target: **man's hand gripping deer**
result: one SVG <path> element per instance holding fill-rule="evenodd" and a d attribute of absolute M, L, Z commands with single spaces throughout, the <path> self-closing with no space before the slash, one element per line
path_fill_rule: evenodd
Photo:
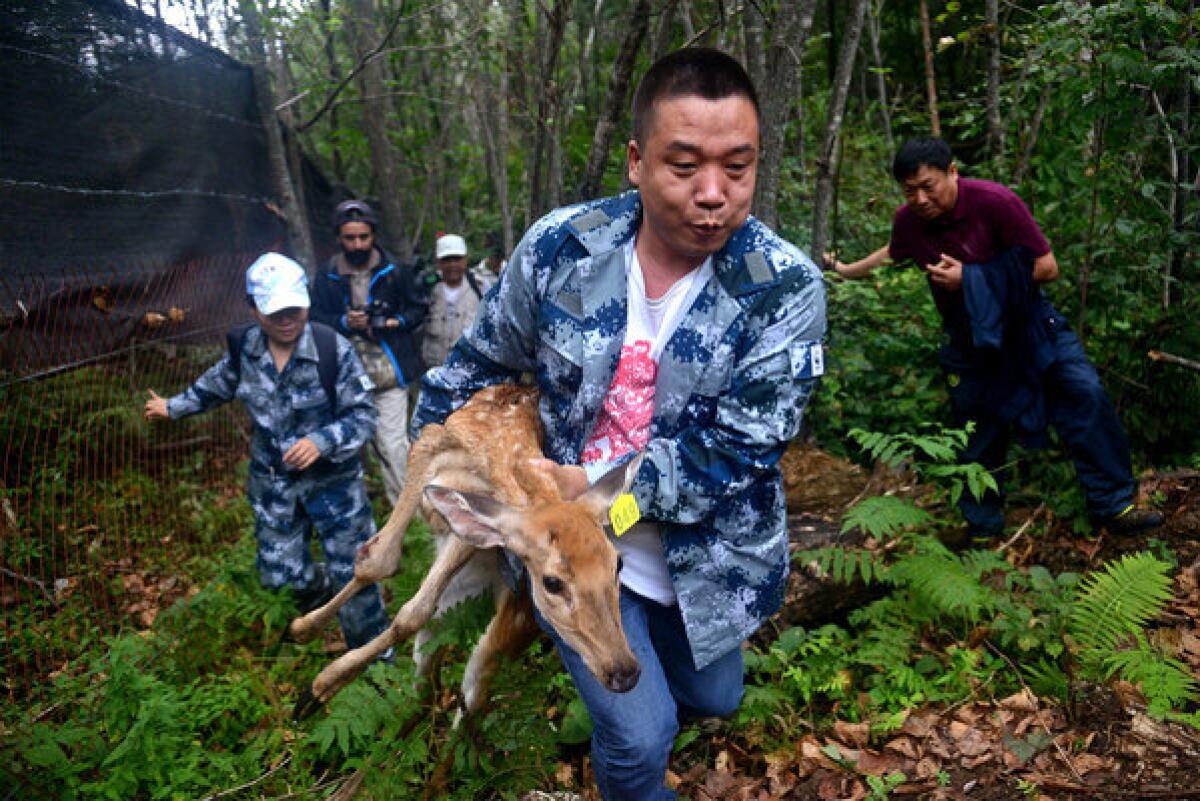
<path fill-rule="evenodd" d="M 501 384 L 480 391 L 441 425 L 427 425 L 410 453 L 407 482 L 385 527 L 357 553 L 354 577 L 327 605 L 293 621 L 289 630 L 298 641 L 308 640 L 333 619 L 337 609 L 364 588 L 397 572 L 404 534 L 418 504 L 440 538 L 437 556 L 416 594 L 404 605 L 384 634 L 362 647 L 345 653 L 319 673 L 311 687 L 313 698 L 324 703 L 390 648 L 419 631 L 437 611 L 439 598 L 471 557 L 486 559 L 494 570 L 496 554 L 479 551 L 503 547 L 522 559 L 529 574 L 529 592 L 513 593 L 498 581 L 497 611 L 470 660 L 464 679 L 464 700 L 469 711 L 486 701 L 487 681 L 498 654 L 517 656 L 539 633 L 529 600 L 579 654 L 600 683 L 616 693 L 635 687 L 641 671 L 626 641 L 619 610 L 618 555 L 600 523 L 612 502 L 627 489 L 637 471 L 638 459 L 613 470 L 577 499 L 564 501 L 554 478 L 534 464 L 542 455 L 536 390 Z"/>

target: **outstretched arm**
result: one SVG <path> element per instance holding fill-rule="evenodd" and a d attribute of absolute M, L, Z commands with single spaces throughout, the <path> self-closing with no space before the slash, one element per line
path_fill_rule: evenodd
<path fill-rule="evenodd" d="M 841 276 L 848 279 L 859 279 L 867 277 L 872 271 L 886 262 L 890 261 L 889 246 L 886 245 L 861 260 L 849 263 L 838 261 L 835 253 L 825 253 L 824 260 L 826 266 L 831 267 Z"/>

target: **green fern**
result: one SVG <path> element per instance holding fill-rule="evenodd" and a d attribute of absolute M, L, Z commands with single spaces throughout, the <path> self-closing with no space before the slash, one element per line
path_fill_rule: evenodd
<path fill-rule="evenodd" d="M 1139 636 L 1135 647 L 1119 651 L 1107 657 L 1103 662 L 1109 676 L 1119 675 L 1140 686 L 1148 702 L 1148 710 L 1151 714 L 1161 718 L 1169 712 L 1189 702 L 1200 700 L 1200 687 L 1183 662 L 1158 652 L 1143 636 Z"/>
<path fill-rule="evenodd" d="M 1108 562 L 1101 571 L 1092 572 L 1082 580 L 1070 617 L 1070 633 L 1080 648 L 1084 661 L 1102 661 L 1121 646 L 1134 638 L 1148 622 L 1158 615 L 1171 595 L 1168 565 L 1146 552 L 1124 555 L 1118 560 Z"/>
<path fill-rule="evenodd" d="M 843 534 L 856 528 L 878 541 L 882 541 L 896 536 L 904 530 L 924 528 L 932 522 L 931 516 L 925 511 L 916 507 L 912 500 L 889 496 L 878 496 L 863 499 L 854 505 L 844 516 L 841 528 Z"/>
<path fill-rule="evenodd" d="M 1070 697 L 1070 679 L 1058 664 L 1042 658 L 1035 664 L 1023 666 L 1022 671 L 1025 675 L 1030 688 L 1039 696 L 1053 697 L 1066 702 Z"/>
<path fill-rule="evenodd" d="M 1163 654 L 1148 643 L 1143 628 L 1159 614 L 1171 596 L 1170 566 L 1146 551 L 1106 563 L 1103 570 L 1087 575 L 1080 584 L 1079 593 L 1072 607 L 1069 630 L 1077 646 L 1082 672 L 1091 677 L 1108 679 L 1118 675 L 1141 686 L 1151 713 L 1160 716 L 1185 703 L 1200 700 L 1200 685 L 1181 662 Z"/>
<path fill-rule="evenodd" d="M 830 546 L 825 548 L 800 551 L 793 558 L 800 564 L 816 563 L 818 569 L 836 583 L 848 584 L 860 579 L 867 586 L 883 580 L 887 568 L 880 554 L 867 550 L 846 548 L 839 546 Z"/>
<path fill-rule="evenodd" d="M 984 612 L 993 608 L 995 600 L 993 591 L 983 585 L 972 568 L 973 563 L 965 562 L 933 538 L 923 538 L 913 553 L 902 556 L 889 568 L 887 579 L 895 585 L 906 587 L 927 601 L 938 611 L 973 621 L 977 620 Z"/>

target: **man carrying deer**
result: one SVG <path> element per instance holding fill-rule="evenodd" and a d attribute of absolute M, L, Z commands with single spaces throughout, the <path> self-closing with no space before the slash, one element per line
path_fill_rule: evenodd
<path fill-rule="evenodd" d="M 652 65 L 636 92 L 626 169 L 636 191 L 552 212 L 532 226 L 515 250 L 496 290 L 485 298 L 476 321 L 443 364 L 426 375 L 412 426 L 413 439 L 427 426 L 441 423 L 480 389 L 535 374 L 546 459 L 537 466 L 552 476 L 565 500 L 584 494 L 590 482 L 633 459 L 630 492 L 618 498 L 612 536 L 621 557 L 620 624 L 641 670 L 636 682 L 599 678 L 575 646 L 579 632 L 558 631 L 547 615 L 539 614 L 591 714 L 593 769 L 606 801 L 674 798 L 663 782 L 680 717 L 726 715 L 735 711 L 743 692 L 742 642 L 780 607 L 788 566 L 784 500 L 777 464 L 822 373 L 825 302 L 821 274 L 805 255 L 750 216 L 760 144 L 758 102 L 752 82 L 737 61 L 717 51 L 692 47 L 669 55 Z M 571 599 L 571 576 L 534 574 L 542 598 Z M 474 520 L 502 519 L 473 503 L 460 504 Z M 443 515 L 456 508 L 442 498 Z"/>

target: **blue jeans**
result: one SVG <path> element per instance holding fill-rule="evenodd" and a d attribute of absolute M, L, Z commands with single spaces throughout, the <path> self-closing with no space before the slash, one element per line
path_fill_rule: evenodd
<path fill-rule="evenodd" d="M 1042 385 L 1049 419 L 1074 462 L 1077 477 L 1086 494 L 1088 511 L 1093 520 L 1101 520 L 1118 514 L 1128 506 L 1135 494 L 1129 447 L 1124 430 L 1094 368 L 1075 334 L 1063 326 L 1055 332 L 1056 361 L 1044 373 Z M 962 398 L 952 389 L 951 396 L 959 422 L 974 419 L 977 426 L 959 460 L 964 463 L 978 462 L 1000 480 L 996 472 L 1005 462 L 1011 435 L 1009 423 L 962 403 Z M 999 494 L 990 492 L 978 501 L 965 492 L 958 503 L 972 535 L 996 537 L 1003 532 L 1003 486 Z"/>
<path fill-rule="evenodd" d="M 596 680 L 577 653 L 565 644 L 539 614 L 538 622 L 551 637 L 593 720 L 592 762 L 598 788 L 604 801 L 671 801 L 676 795 L 663 785 L 668 761 L 681 718 L 732 715 L 743 696 L 743 661 L 740 647 L 699 671 L 694 667 L 679 606 L 665 607 L 621 587 L 620 604 L 623 626 L 630 647 L 642 669 L 639 682 L 629 693 L 612 693 Z"/>

